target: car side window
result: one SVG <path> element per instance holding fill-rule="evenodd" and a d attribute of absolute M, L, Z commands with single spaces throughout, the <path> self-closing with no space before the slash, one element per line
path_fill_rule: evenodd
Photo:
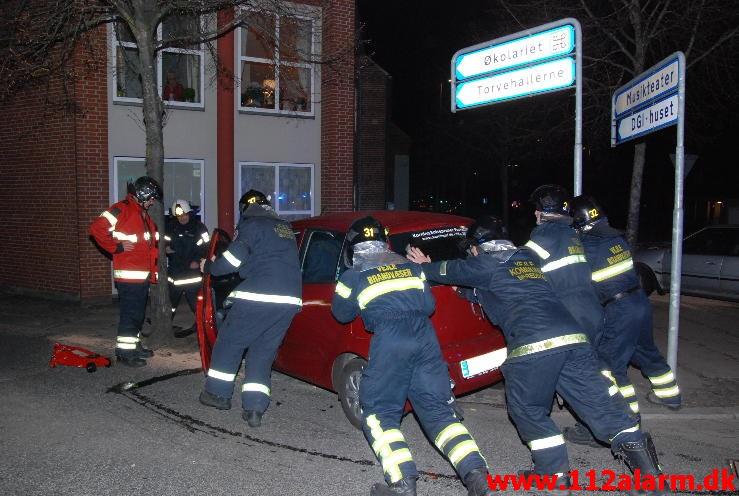
<path fill-rule="evenodd" d="M 331 283 L 336 281 L 339 260 L 342 247 L 343 235 L 335 232 L 327 231 L 313 231 L 306 234 L 309 236 L 304 254 L 302 266 L 303 283 Z"/>
<path fill-rule="evenodd" d="M 710 228 L 699 232 L 685 240 L 684 245 L 684 253 L 689 254 L 695 254 L 721 256 L 729 255 L 736 241 L 733 230 L 729 229 Z"/>

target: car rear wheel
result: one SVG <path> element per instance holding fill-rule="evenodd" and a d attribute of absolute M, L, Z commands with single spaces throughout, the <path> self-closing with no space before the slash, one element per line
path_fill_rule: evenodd
<path fill-rule="evenodd" d="M 644 264 L 638 263 L 636 266 L 636 270 L 639 280 L 640 285 L 647 296 L 651 295 L 657 288 L 656 278 L 652 270 L 648 266 Z"/>
<path fill-rule="evenodd" d="M 361 406 L 359 400 L 359 388 L 362 372 L 367 363 L 363 358 L 354 358 L 347 363 L 342 370 L 340 375 L 338 387 L 339 398 L 342 409 L 350 423 L 358 429 L 361 429 L 363 420 Z"/>

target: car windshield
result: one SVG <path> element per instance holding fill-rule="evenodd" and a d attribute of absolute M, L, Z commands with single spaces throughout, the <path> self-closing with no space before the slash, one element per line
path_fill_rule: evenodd
<path fill-rule="evenodd" d="M 465 237 L 466 227 L 455 226 L 447 227 L 433 228 L 425 230 L 402 233 L 391 235 L 389 240 L 392 249 L 397 253 L 405 256 L 407 245 L 419 248 L 434 261 L 448 260 L 461 258 L 464 254 L 460 247 L 461 243 Z"/>

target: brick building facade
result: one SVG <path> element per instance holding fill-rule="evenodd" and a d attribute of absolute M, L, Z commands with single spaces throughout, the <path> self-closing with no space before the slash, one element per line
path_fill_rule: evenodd
<path fill-rule="evenodd" d="M 362 57 L 359 63 L 358 104 L 358 130 L 357 137 L 358 155 L 357 180 L 359 201 L 357 206 L 362 210 L 385 209 L 392 192 L 392 170 L 388 158 L 388 133 L 389 115 L 390 77 L 388 73 L 368 57 Z"/>
<path fill-rule="evenodd" d="M 77 50 L 73 64 L 78 76 L 71 88 L 77 108 L 74 113 L 54 109 L 48 102 L 61 100 L 63 88 L 58 80 L 48 87 L 28 90 L 0 108 L 0 212 L 5 224 L 0 249 L 7 261 L 0 269 L 0 283 L 5 290 L 85 302 L 111 298 L 112 290 L 110 264 L 89 239 L 86 231 L 91 220 L 121 196 L 126 169 L 143 162 L 143 132 L 125 119 L 141 109 L 120 99 L 122 89 L 111 74 L 111 27 L 103 26 L 88 35 L 94 53 L 108 53 L 107 61 L 88 60 L 89 51 Z M 310 171 L 310 215 L 353 209 L 355 104 L 354 60 L 350 57 L 338 67 L 315 69 L 315 109 L 299 119 L 278 110 L 271 115 L 258 115 L 230 96 L 233 134 L 222 139 L 216 131 L 223 105 L 229 98 L 222 88 L 202 86 L 201 107 L 197 113 L 188 108 L 172 110 L 165 131 L 165 165 L 170 156 L 176 170 L 183 158 L 195 164 L 192 176 L 200 179 L 200 190 L 193 193 L 202 206 L 207 226 L 231 229 L 233 225 L 220 225 L 224 218 L 232 220 L 235 204 L 246 181 L 244 173 L 271 166 L 276 171 L 289 168 Z M 309 0 L 321 18 L 319 34 L 324 54 L 353 49 L 355 30 L 355 3 L 351 0 L 316 2 Z M 234 47 L 236 64 L 246 63 L 238 50 L 241 33 L 230 33 L 222 45 Z M 244 133 L 243 129 L 268 130 L 273 140 L 261 150 L 259 133 Z M 233 174 L 229 181 L 220 182 L 224 169 Z M 242 136 L 253 139 L 256 144 L 242 145 Z M 232 146 L 231 154 L 221 154 L 223 147 Z M 233 158 L 223 166 L 222 156 Z M 304 158 L 301 149 L 313 150 Z M 222 185 L 235 184 L 231 192 Z M 230 217 L 221 213 L 230 207 Z M 205 136 L 203 129 L 213 130 Z"/>

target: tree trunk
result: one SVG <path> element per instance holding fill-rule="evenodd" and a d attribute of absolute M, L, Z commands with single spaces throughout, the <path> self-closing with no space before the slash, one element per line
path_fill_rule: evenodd
<path fill-rule="evenodd" d="M 508 164 L 498 162 L 499 174 L 501 185 L 501 204 L 500 204 L 503 221 L 505 226 L 510 230 L 509 221 L 509 177 Z"/>
<path fill-rule="evenodd" d="M 640 143 L 635 146 L 634 152 L 632 176 L 627 227 L 627 239 L 630 245 L 634 246 L 638 239 L 638 235 L 640 212 L 640 206 L 644 165 L 646 152 L 646 143 Z"/>
<path fill-rule="evenodd" d="M 163 165 L 164 161 L 163 138 L 163 103 L 157 91 L 157 64 L 153 38 L 155 31 L 148 28 L 140 30 L 141 35 L 138 39 L 138 50 L 141 73 L 143 96 L 143 116 L 146 139 L 146 173 L 163 186 Z M 160 202 L 156 202 L 151 208 L 151 214 L 157 225 L 160 236 L 158 264 L 158 284 L 152 286 L 150 314 L 154 331 L 160 336 L 167 335 L 171 332 L 171 306 L 168 293 L 167 274 L 164 234 L 164 208 Z"/>

